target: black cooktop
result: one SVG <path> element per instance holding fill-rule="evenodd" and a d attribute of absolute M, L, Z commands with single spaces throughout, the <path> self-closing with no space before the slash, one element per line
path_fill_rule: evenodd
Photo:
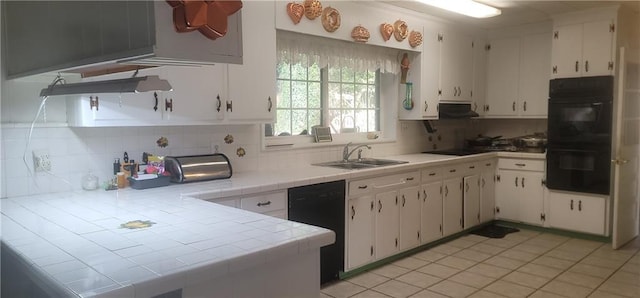
<path fill-rule="evenodd" d="M 439 150 L 433 151 L 423 152 L 421 153 L 435 154 L 446 155 L 463 156 L 482 153 L 488 152 L 488 151 L 472 149 L 447 149 L 443 150 Z"/>
<path fill-rule="evenodd" d="M 446 149 L 422 152 L 422 153 L 435 154 L 446 155 L 463 156 L 477 154 L 491 152 L 502 151 L 513 152 L 518 150 L 514 146 L 503 147 L 498 147 L 488 146 L 490 147 L 472 148 Z"/>

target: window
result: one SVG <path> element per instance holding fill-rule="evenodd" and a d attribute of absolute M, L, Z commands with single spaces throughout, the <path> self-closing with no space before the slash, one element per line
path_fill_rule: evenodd
<path fill-rule="evenodd" d="M 308 57 L 304 57 L 297 63 L 279 62 L 277 72 L 277 79 L 278 93 L 276 113 L 276 122 L 273 126 L 273 135 L 279 136 L 288 135 L 305 135 L 311 133 L 314 126 L 326 126 L 330 127 L 332 134 L 355 132 L 371 132 L 380 130 L 379 78 L 379 71 L 359 71 L 346 67 L 336 67 L 328 66 L 322 69 L 315 63 L 310 65 Z"/>
<path fill-rule="evenodd" d="M 315 126 L 327 126 L 338 140 L 337 142 L 346 142 L 361 138 L 366 140 L 367 132 L 375 132 L 375 138 L 384 131 L 388 131 L 389 140 L 395 138 L 395 108 L 397 87 L 393 79 L 399 71 L 398 50 L 283 31 L 278 31 L 277 44 L 278 49 L 277 78 L 276 122 L 265 125 L 264 133 L 266 146 L 274 146 L 309 143 L 310 137 L 289 137 L 311 135 Z"/>

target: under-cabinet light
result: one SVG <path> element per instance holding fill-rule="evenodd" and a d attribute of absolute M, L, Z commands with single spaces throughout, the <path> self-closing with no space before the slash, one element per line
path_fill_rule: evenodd
<path fill-rule="evenodd" d="M 141 77 L 136 77 L 102 81 L 61 84 L 54 83 L 46 88 L 42 89 L 40 95 L 41 97 L 46 96 L 94 93 L 133 93 L 153 91 L 171 91 L 172 88 L 168 81 L 161 79 L 157 76 L 145 76 Z"/>
<path fill-rule="evenodd" d="M 432 6 L 447 10 L 453 12 L 465 15 L 476 18 L 487 18 L 499 15 L 501 14 L 501 10 L 487 5 L 470 0 L 416 0 L 419 2 Z"/>

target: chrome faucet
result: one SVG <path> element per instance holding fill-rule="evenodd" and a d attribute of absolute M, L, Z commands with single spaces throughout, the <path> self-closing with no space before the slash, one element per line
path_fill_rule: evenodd
<path fill-rule="evenodd" d="M 366 147 L 367 149 L 371 149 L 371 146 L 363 144 L 357 146 L 350 151 L 349 150 L 349 145 L 353 144 L 350 142 L 344 146 L 343 151 L 343 162 L 347 162 L 349 158 L 353 153 L 355 151 L 359 149 L 359 148 Z M 359 160 L 361 158 L 360 154 L 358 156 Z M 359 153 L 361 153 L 362 150 L 359 150 Z"/>

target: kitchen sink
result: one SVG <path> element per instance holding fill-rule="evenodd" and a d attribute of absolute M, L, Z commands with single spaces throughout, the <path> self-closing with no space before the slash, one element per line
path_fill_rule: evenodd
<path fill-rule="evenodd" d="M 373 168 L 393 165 L 409 163 L 405 161 L 401 161 L 384 159 L 365 158 L 358 160 L 336 161 L 314 164 L 312 165 L 330 167 L 345 169 L 360 169 Z"/>

